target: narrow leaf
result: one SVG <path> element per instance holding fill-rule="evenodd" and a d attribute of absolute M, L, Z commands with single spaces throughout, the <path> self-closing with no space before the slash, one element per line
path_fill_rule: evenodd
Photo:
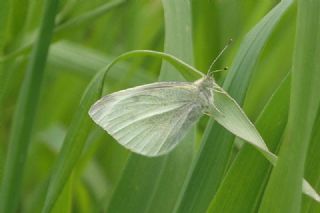
<path fill-rule="evenodd" d="M 46 0 L 43 17 L 37 41 L 32 53 L 26 72 L 22 87 L 21 88 L 11 130 L 8 151 L 2 185 L 0 199 L 0 212 L 10 213 L 16 210 L 20 195 L 20 191 L 27 153 L 31 138 L 31 134 L 35 116 L 37 112 L 37 107 L 46 62 L 47 54 L 51 39 L 54 26 L 54 20 L 58 5 L 58 0 Z"/>
<path fill-rule="evenodd" d="M 316 120 L 313 127 L 312 138 L 309 148 L 306 163 L 305 174 L 305 178 L 311 182 L 315 187 L 319 192 L 320 190 L 320 164 L 317 163 L 320 162 L 320 154 L 319 156 L 320 145 L 319 140 L 320 142 L 320 109 L 319 107 L 317 115 Z M 320 203 L 318 203 L 308 197 L 304 197 L 303 201 L 303 207 L 302 212 L 320 212 Z"/>
<path fill-rule="evenodd" d="M 267 187 L 264 196 L 259 212 L 296 212 L 300 212 L 301 206 L 301 179 L 304 173 L 304 164 L 315 118 L 319 106 L 320 98 L 318 94 L 318 88 L 320 81 L 320 68 L 318 60 L 320 56 L 320 45 L 315 45 L 320 39 L 320 1 L 308 1 L 298 0 L 297 31 L 295 46 L 295 50 L 292 74 L 291 95 L 287 134 L 281 146 L 279 154 L 279 159 L 276 166 L 273 170 Z M 306 188 L 305 181 L 303 186 Z"/>
<path fill-rule="evenodd" d="M 70 125 L 70 127 L 64 140 L 63 146 L 57 159 L 55 163 L 49 183 L 48 190 L 42 212 L 50 212 L 58 198 L 69 178 L 76 163 L 80 156 L 86 141 L 90 128 L 92 124 L 88 115 L 87 112 L 94 101 L 98 99 L 101 94 L 102 89 L 105 70 L 101 70 L 103 71 L 98 72 L 88 86 L 82 97 L 79 107 L 76 112 Z"/>
<path fill-rule="evenodd" d="M 205 211 L 213 197 L 226 170 L 229 160 L 232 148 L 233 135 L 216 123 L 211 120 L 208 125 L 204 136 L 201 149 L 194 164 L 188 180 L 185 184 L 185 188 L 183 193 L 181 193 L 181 202 L 176 210 L 180 213 L 193 212 L 197 213 Z M 277 5 L 250 31 L 245 37 L 236 56 L 233 64 L 224 83 L 224 89 L 242 106 L 253 71 L 263 47 L 279 20 L 292 3 L 292 0 L 284 0 Z"/>
<path fill-rule="evenodd" d="M 231 98 L 221 87 L 221 92 L 216 92 L 214 98 L 215 96 L 215 103 L 220 112 L 216 111 L 213 116 L 217 122 L 235 135 L 239 137 L 252 145 L 260 151 L 268 160 L 271 164 L 276 165 L 277 163 L 278 157 L 271 152 L 269 150 L 264 141 L 255 127 L 236 102 L 233 98 Z M 303 184 L 302 191 L 317 201 L 320 201 L 320 197 L 314 189 L 310 185 L 307 181 L 303 180 Z"/>
<path fill-rule="evenodd" d="M 264 189 L 268 178 L 268 174 L 272 165 L 253 147 L 245 143 L 237 155 L 226 175 L 216 195 L 211 203 L 210 208 L 208 212 L 236 212 L 240 213 L 245 212 L 255 212 L 261 199 L 261 193 Z M 262 136 L 265 138 L 268 145 L 273 151 L 276 150 L 286 125 L 287 119 L 289 100 L 290 82 L 290 78 L 287 76 L 273 94 L 256 122 L 256 126 L 259 130 Z"/>

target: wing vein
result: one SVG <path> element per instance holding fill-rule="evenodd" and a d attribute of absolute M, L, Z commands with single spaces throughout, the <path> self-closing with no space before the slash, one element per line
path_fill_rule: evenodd
<path fill-rule="evenodd" d="M 171 134 L 174 131 L 172 130 L 178 131 L 176 130 L 181 129 L 183 122 L 178 129 L 176 126 L 175 128 L 171 128 L 169 132 L 168 130 L 168 133 L 164 139 L 162 143 L 157 151 L 158 154 L 159 152 L 160 154 L 161 150 L 166 143 L 165 142 Z M 191 108 L 187 111 L 189 112 L 181 113 L 185 116 L 182 116 L 174 123 L 177 124 L 183 119 L 181 118 L 185 118 L 182 120 L 186 120 L 186 119 L 189 114 L 191 110 Z"/>
<path fill-rule="evenodd" d="M 114 130 L 112 130 L 112 133 L 115 134 L 123 129 L 136 123 L 140 121 L 142 121 L 150 118 L 156 116 L 170 112 L 178 109 L 185 106 L 186 105 L 177 105 L 170 108 L 166 108 L 161 111 L 156 112 L 152 111 L 151 112 L 146 114 L 144 111 L 144 113 L 145 115 L 141 117 L 137 116 L 137 118 L 129 123 L 122 126 L 118 127 L 118 129 Z"/>

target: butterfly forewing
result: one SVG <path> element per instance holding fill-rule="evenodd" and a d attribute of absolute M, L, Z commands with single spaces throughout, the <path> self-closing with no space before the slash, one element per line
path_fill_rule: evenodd
<path fill-rule="evenodd" d="M 134 152 L 149 156 L 157 156 L 168 152 L 173 149 L 182 138 L 188 131 L 194 122 L 198 120 L 202 114 L 204 107 L 204 101 L 199 94 L 199 90 L 193 83 L 183 82 L 160 82 L 136 87 L 113 93 L 102 98 L 91 107 L 89 113 L 93 120 L 104 129 L 121 144 Z"/>

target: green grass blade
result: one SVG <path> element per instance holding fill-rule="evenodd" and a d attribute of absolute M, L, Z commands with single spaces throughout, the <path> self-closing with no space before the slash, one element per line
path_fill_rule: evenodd
<path fill-rule="evenodd" d="M 129 158 L 121 177 L 116 187 L 110 202 L 108 208 L 107 212 L 146 212 L 147 207 L 151 201 L 151 195 L 153 194 L 157 184 L 157 182 L 161 174 L 161 170 L 163 169 L 165 161 L 161 158 L 150 159 L 146 160 L 146 158 L 142 156 L 136 155 L 132 156 L 132 154 Z"/>
<path fill-rule="evenodd" d="M 318 113 L 313 127 L 312 140 L 311 140 L 306 161 L 305 174 L 306 179 L 308 180 L 316 187 L 317 191 L 320 191 L 320 165 L 317 163 L 320 162 L 320 154 L 319 156 L 320 145 L 319 140 L 320 142 L 320 109 L 318 109 Z M 320 203 L 316 202 L 308 197 L 304 197 L 303 201 L 303 205 L 302 212 L 312 212 L 317 213 L 315 212 L 320 212 Z"/>
<path fill-rule="evenodd" d="M 234 136 L 212 121 L 208 125 L 203 141 L 201 150 L 193 166 L 193 172 L 191 173 L 189 181 L 186 183 L 184 192 L 181 196 L 181 202 L 178 211 L 182 213 L 189 212 L 204 212 L 207 208 L 216 191 L 223 176 L 228 163 L 232 146 L 232 140 Z M 263 47 L 275 26 L 284 13 L 292 3 L 292 1 L 282 1 L 263 18 L 246 36 L 235 59 L 235 61 L 230 71 L 224 84 L 224 88 L 229 92 L 231 96 L 235 98 L 240 105 L 242 105 L 254 66 L 256 63 Z"/>
<path fill-rule="evenodd" d="M 242 110 L 240 106 L 228 94 L 224 92 L 215 92 L 214 94 L 216 107 L 220 111 L 215 111 L 213 115 L 214 119 L 221 125 L 227 129 L 235 135 L 245 140 L 252 145 L 263 152 L 268 154 L 265 154 L 272 159 L 273 154 L 269 150 L 259 133 L 249 119 Z"/>
<path fill-rule="evenodd" d="M 72 194 L 73 182 L 73 178 L 72 176 L 66 184 L 54 207 L 51 212 L 52 213 L 67 213 L 71 212 L 72 206 Z"/>
<path fill-rule="evenodd" d="M 263 53 L 256 67 L 257 71 L 253 77 L 246 96 L 246 100 L 243 107 L 250 117 L 255 120 L 261 112 L 272 94 L 278 87 L 281 82 L 291 68 L 292 64 L 292 56 L 294 44 L 294 39 L 293 35 L 295 34 L 296 20 L 291 17 L 296 17 L 296 3 L 294 6 L 290 7 L 274 30 L 263 51 Z"/>
<path fill-rule="evenodd" d="M 269 150 L 260 134 L 233 98 L 228 95 L 225 91 L 219 89 L 214 95 L 215 99 L 215 103 L 219 111 L 217 110 L 213 112 L 213 116 L 216 121 L 232 133 L 242 139 L 246 142 L 252 145 L 264 155 L 267 160 L 274 166 L 279 158 L 271 152 Z M 317 201 L 320 202 L 320 197 L 318 194 L 306 180 L 303 180 L 303 192 Z"/>
<path fill-rule="evenodd" d="M 213 56 L 218 54 L 216 52 L 219 46 L 220 34 L 218 33 L 219 17 L 219 13 L 213 11 L 218 11 L 217 2 L 215 1 L 192 1 L 193 25 L 193 35 L 194 51 L 194 55 L 195 67 L 203 71 L 207 71 L 213 59 Z M 216 67 L 220 67 L 218 63 Z"/>
<path fill-rule="evenodd" d="M 167 156 L 152 159 L 143 157 L 133 154 L 129 157 L 128 161 L 121 178 L 115 190 L 107 212 L 170 212 L 173 210 L 177 196 L 181 190 L 182 184 L 188 170 L 192 157 L 194 136 L 189 134 L 175 150 Z M 189 63 L 192 63 L 192 55 L 191 24 L 191 12 L 189 7 L 190 1 L 179 1 L 163 0 L 165 19 L 165 29 L 166 33 L 165 40 L 165 52 L 171 53 Z M 171 66 L 164 62 L 161 69 L 160 80 L 176 80 L 181 77 L 177 72 L 173 70 Z M 174 168 L 175 172 L 171 172 Z"/>
<path fill-rule="evenodd" d="M 301 206 L 301 179 L 304 173 L 304 164 L 314 122 L 319 104 L 320 98 L 318 94 L 318 86 L 320 82 L 320 69 L 318 59 L 320 56 L 320 49 L 319 45 L 315 45 L 320 39 L 320 2 L 316 1 L 298 1 L 298 7 L 296 45 L 293 66 L 292 77 L 291 98 L 287 134 L 283 143 L 280 148 L 279 159 L 276 166 L 273 170 L 260 208 L 260 212 L 300 212 Z"/>
<path fill-rule="evenodd" d="M 17 206 L 19 197 L 23 174 L 24 166 L 30 142 L 32 128 L 37 109 L 37 104 L 41 89 L 41 84 L 44 72 L 45 64 L 54 26 L 54 20 L 58 4 L 58 0 L 48 0 L 45 4 L 44 14 L 39 33 L 38 39 L 32 53 L 23 84 L 21 88 L 16 110 L 14 115 L 12 128 L 11 131 L 8 151 L 5 168 L 5 171 L 2 182 L 0 205 L 0 212 L 14 212 Z"/>
<path fill-rule="evenodd" d="M 91 105 L 101 94 L 103 84 L 104 72 L 105 71 L 101 71 L 95 76 L 88 86 L 82 98 L 78 109 L 75 114 L 71 123 L 67 134 L 64 140 L 64 144 L 53 169 L 52 175 L 49 183 L 48 190 L 42 212 L 50 212 L 58 198 L 69 178 L 76 163 L 80 156 L 86 141 L 90 128 L 92 124 L 89 117 L 87 113 Z"/>
<path fill-rule="evenodd" d="M 165 52 L 175 56 L 184 61 L 192 65 L 193 63 L 193 53 L 191 23 L 191 15 L 190 0 L 183 2 L 174 2 L 167 0 L 162 0 L 163 5 L 164 9 L 165 21 L 165 39 L 164 48 Z M 178 72 L 176 72 L 166 61 L 162 65 L 160 75 L 160 80 L 180 80 L 176 78 L 183 79 Z M 185 75 L 184 77 L 188 80 L 189 80 Z"/>
<path fill-rule="evenodd" d="M 210 206 L 209 212 L 236 212 L 240 213 L 245 212 L 255 212 L 258 207 L 262 195 L 261 193 L 264 189 L 267 180 L 271 165 L 266 159 L 251 146 L 247 144 L 245 144 L 237 155 L 225 177 L 217 193 Z M 287 118 L 289 102 L 290 82 L 290 78 L 286 76 L 286 78 L 272 96 L 257 120 L 256 125 L 262 135 L 266 139 L 268 146 L 274 151 L 277 147 L 282 135 L 287 122 Z"/>

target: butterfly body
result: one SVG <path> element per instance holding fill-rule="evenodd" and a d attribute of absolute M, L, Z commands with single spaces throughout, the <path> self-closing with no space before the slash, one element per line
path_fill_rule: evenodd
<path fill-rule="evenodd" d="M 205 76 L 194 82 L 160 82 L 134 87 L 107 95 L 103 97 L 94 104 L 89 111 L 89 114 L 95 122 L 105 130 L 121 144 L 132 151 L 147 156 L 156 156 L 165 154 L 172 150 L 182 139 L 195 122 L 205 113 L 211 113 L 213 106 L 214 79 L 209 76 Z"/>

